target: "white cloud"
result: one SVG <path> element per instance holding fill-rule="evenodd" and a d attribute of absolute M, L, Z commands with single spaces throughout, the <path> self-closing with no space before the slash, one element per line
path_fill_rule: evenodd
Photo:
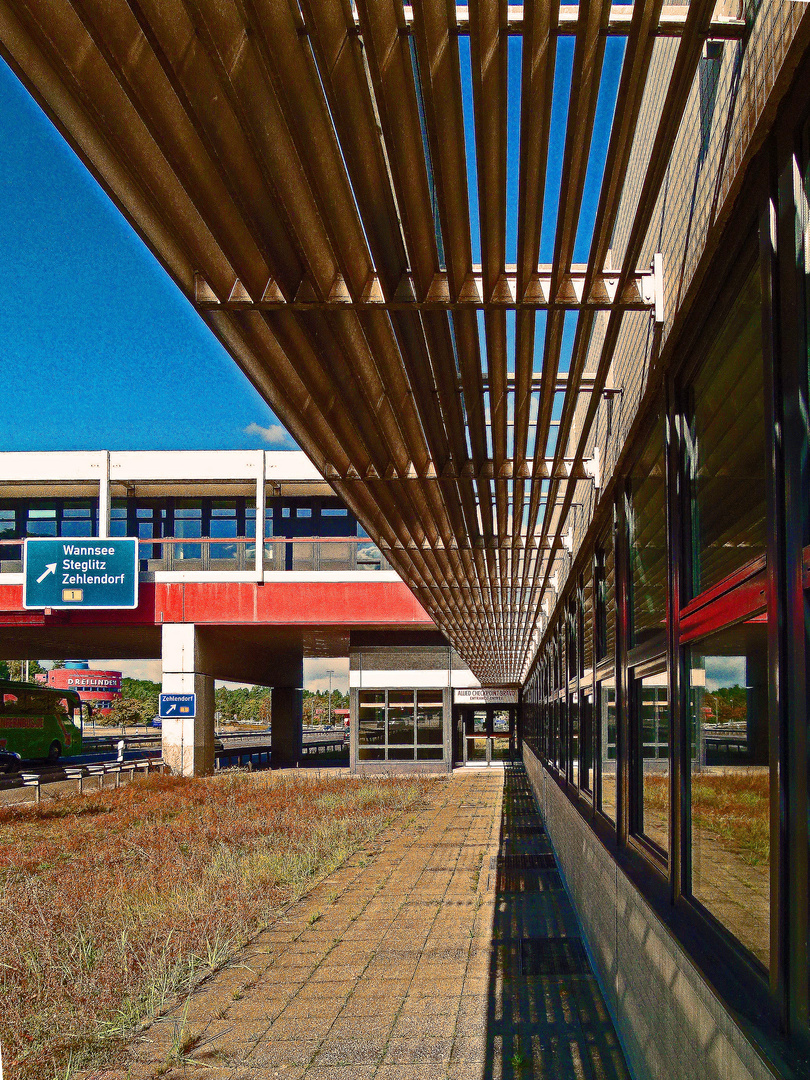
<path fill-rule="evenodd" d="M 332 680 L 332 689 L 338 689 L 343 693 L 348 692 L 349 662 L 348 657 L 326 658 L 310 658 L 304 657 L 304 687 L 311 691 L 329 692 L 329 677 L 327 673 L 329 669 L 335 671 Z"/>
<path fill-rule="evenodd" d="M 89 660 L 90 668 L 117 670 L 122 671 L 124 677 L 136 679 L 146 679 L 160 683 L 162 679 L 162 662 L 158 660 L 123 660 L 108 659 L 104 660 Z"/>
<path fill-rule="evenodd" d="M 712 656 L 708 655 L 705 657 L 706 689 L 712 692 L 724 687 L 731 687 L 735 685 L 742 687 L 746 687 L 746 656 Z"/>
<path fill-rule="evenodd" d="M 267 427 L 263 427 L 256 422 L 252 422 L 243 429 L 245 434 L 258 436 L 263 441 L 272 445 L 279 445 L 285 442 L 288 437 L 286 432 L 282 426 L 278 424 L 271 424 Z"/>

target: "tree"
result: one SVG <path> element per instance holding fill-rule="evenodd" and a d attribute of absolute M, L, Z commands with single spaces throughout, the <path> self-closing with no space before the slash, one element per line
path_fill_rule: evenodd
<path fill-rule="evenodd" d="M 271 692 L 267 687 L 256 686 L 251 688 L 239 687 L 232 689 L 220 687 L 215 691 L 215 708 L 221 724 L 243 723 L 260 724 L 268 724 L 271 708 Z"/>
<path fill-rule="evenodd" d="M 152 707 L 149 703 L 131 698 L 122 698 L 115 701 L 104 719 L 108 725 L 117 727 L 146 725 L 155 717 L 157 709 Z"/>
<path fill-rule="evenodd" d="M 4 676 L 14 681 L 23 682 L 25 675 L 25 660 L 8 660 L 4 662 L 8 675 Z M 33 684 L 35 675 L 46 673 L 46 669 L 36 660 L 28 660 L 28 681 Z"/>
<path fill-rule="evenodd" d="M 121 682 L 121 693 L 123 698 L 140 702 L 148 707 L 151 711 L 150 719 L 158 714 L 160 685 L 150 680 L 134 679 L 124 677 Z"/>

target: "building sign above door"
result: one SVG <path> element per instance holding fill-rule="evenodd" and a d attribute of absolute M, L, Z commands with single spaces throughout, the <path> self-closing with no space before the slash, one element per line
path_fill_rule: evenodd
<path fill-rule="evenodd" d="M 476 705 L 510 705 L 518 703 L 518 689 L 502 687 L 477 687 L 473 688 L 458 688 L 454 690 L 454 700 L 455 704 Z"/>

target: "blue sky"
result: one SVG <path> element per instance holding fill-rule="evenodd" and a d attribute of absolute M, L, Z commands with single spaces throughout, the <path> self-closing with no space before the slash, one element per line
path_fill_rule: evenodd
<path fill-rule="evenodd" d="M 0 450 L 295 448 L 274 415 L 8 68 L 0 61 L 0 346 L 0 397 L 7 403 L 0 433 Z"/>
<path fill-rule="evenodd" d="M 0 450 L 296 448 L 273 414 L 8 68 L 0 61 L 0 350 L 0 395 L 13 406 L 0 433 Z M 624 39 L 609 39 L 575 256 L 576 262 L 587 258 L 624 49 Z M 561 38 L 558 47 L 541 262 L 552 258 L 574 39 Z M 507 262 L 516 255 L 517 164 L 519 151 L 521 41 L 512 37 L 509 44 Z M 461 39 L 461 67 L 467 138 L 472 146 L 473 128 L 468 39 Z M 474 154 L 468 155 L 473 260 L 480 261 L 477 182 Z M 566 317 L 561 369 L 567 371 L 577 318 Z M 541 370 L 546 313 L 538 313 L 535 370 Z M 514 369 L 514 315 L 507 323 L 510 371 Z"/>

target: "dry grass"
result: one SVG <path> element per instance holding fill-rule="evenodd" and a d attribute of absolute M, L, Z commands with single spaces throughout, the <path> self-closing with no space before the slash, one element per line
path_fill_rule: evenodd
<path fill-rule="evenodd" d="M 92 795 L 70 795 L 48 805 L 0 808 L 0 933 L 2 937 L 0 1039 L 7 1072 L 17 1080 L 61 1076 L 99 1060 L 139 1023 L 207 971 L 221 966 L 236 948 L 310 887 L 314 878 L 332 869 L 398 813 L 419 803 L 432 782 L 409 780 L 274 778 L 233 773 L 205 780 L 153 777 Z"/>
<path fill-rule="evenodd" d="M 738 856 L 749 866 L 767 865 L 769 861 L 770 843 L 769 806 L 770 790 L 768 770 L 764 768 L 731 770 L 717 773 L 705 772 L 692 775 L 692 815 L 693 827 L 711 832 L 726 849 Z M 644 785 L 645 807 L 668 813 L 669 804 L 669 776 L 645 776 Z"/>

